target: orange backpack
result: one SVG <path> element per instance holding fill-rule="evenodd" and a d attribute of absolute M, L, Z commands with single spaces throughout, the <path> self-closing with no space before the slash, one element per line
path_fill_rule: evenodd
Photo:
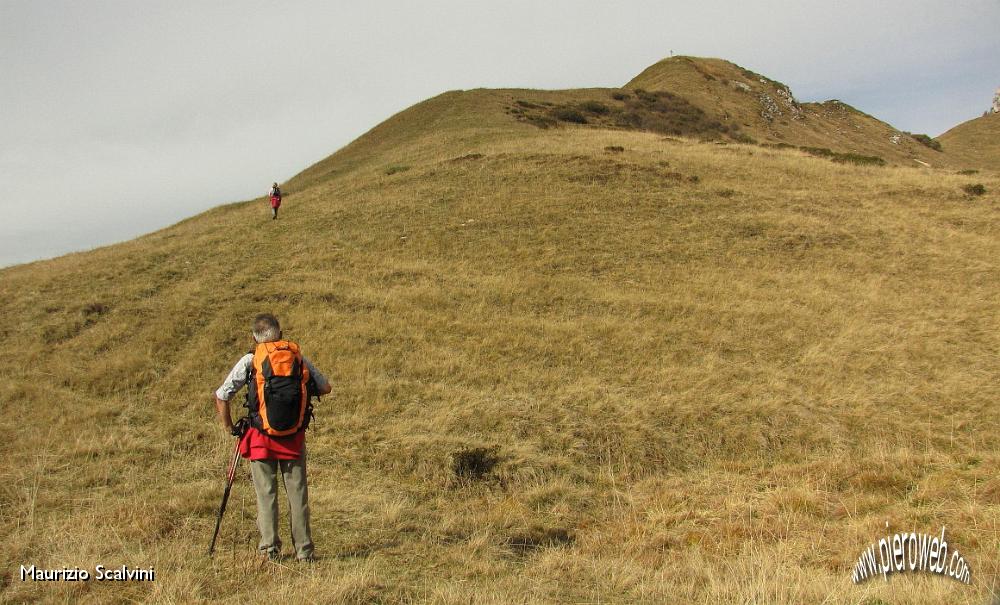
<path fill-rule="evenodd" d="M 282 340 L 257 344 L 253 354 L 253 359 L 247 383 L 247 407 L 251 425 L 269 436 L 287 436 L 307 428 L 312 414 L 310 395 L 312 390 L 309 370 L 303 361 L 298 345 L 291 341 Z"/>

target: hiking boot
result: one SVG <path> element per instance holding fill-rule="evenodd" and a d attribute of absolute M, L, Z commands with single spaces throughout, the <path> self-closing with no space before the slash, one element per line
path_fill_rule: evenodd
<path fill-rule="evenodd" d="M 297 561 L 300 563 L 311 565 L 317 562 L 315 555 L 306 555 L 308 556 L 298 558 Z"/>

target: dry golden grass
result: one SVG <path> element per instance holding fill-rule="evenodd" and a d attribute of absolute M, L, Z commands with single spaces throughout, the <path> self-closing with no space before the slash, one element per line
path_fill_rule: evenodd
<path fill-rule="evenodd" d="M 280 221 L 272 222 L 262 200 L 225 206 L 132 242 L 1 271 L 3 348 L 0 491 L 3 598 L 9 601 L 94 602 L 299 601 L 313 603 L 984 603 L 997 594 L 1000 500 L 997 466 L 1000 245 L 996 232 L 1000 180 L 986 175 L 987 194 L 970 200 L 959 188 L 969 179 L 940 170 L 843 166 L 794 152 L 577 127 L 542 130 L 513 122 L 500 111 L 510 92 L 448 93 L 403 113 L 289 183 Z M 236 484 L 215 560 L 205 556 L 231 439 L 215 426 L 210 394 L 245 347 L 249 319 L 264 309 L 280 315 L 285 331 L 334 380 L 335 392 L 321 403 L 308 442 L 314 531 L 320 562 L 313 567 L 257 563 L 252 487 L 243 474 Z M 972 566 L 972 586 L 914 573 L 854 586 L 849 576 L 860 551 L 885 534 L 886 521 L 894 531 L 947 532 Z M 43 567 L 109 565 L 155 566 L 157 582 L 116 585 L 19 582 L 21 563 Z M 455 477 L 453 455 L 477 447 L 492 448 L 500 461 L 482 480 Z"/>
<path fill-rule="evenodd" d="M 960 124 L 938 137 L 945 151 L 960 160 L 963 167 L 980 168 L 1000 172 L 1000 114 L 990 114 Z"/>

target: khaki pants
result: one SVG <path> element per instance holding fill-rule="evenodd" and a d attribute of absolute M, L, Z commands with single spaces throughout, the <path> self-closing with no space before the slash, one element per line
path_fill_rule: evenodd
<path fill-rule="evenodd" d="M 294 460 L 251 460 L 251 473 L 257 499 L 257 522 L 261 537 L 259 551 L 277 555 L 281 550 L 281 542 L 278 529 L 279 521 L 277 491 L 277 474 L 280 469 L 288 501 L 292 540 L 298 559 L 307 559 L 313 557 L 313 544 L 311 538 L 306 471 L 306 454 L 304 449 L 301 458 Z"/>

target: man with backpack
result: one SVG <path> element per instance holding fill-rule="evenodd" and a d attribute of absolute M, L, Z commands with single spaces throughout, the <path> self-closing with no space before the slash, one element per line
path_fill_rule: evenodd
<path fill-rule="evenodd" d="M 277 219 L 278 210 L 281 204 L 282 198 L 282 193 L 277 183 L 275 181 L 269 193 L 270 204 L 272 209 L 272 220 Z"/>
<path fill-rule="evenodd" d="M 293 543 L 297 560 L 312 562 L 314 555 L 314 546 L 311 538 L 306 470 L 305 432 L 312 414 L 311 396 L 328 394 L 332 389 L 328 380 L 300 353 L 298 345 L 283 338 L 278 319 L 272 314 L 261 314 L 254 319 L 252 333 L 256 346 L 239 360 L 215 394 L 217 415 L 224 428 L 240 439 L 240 455 L 250 460 L 252 478 L 257 498 L 257 522 L 261 537 L 258 550 L 272 560 L 278 560 L 282 551 L 278 530 L 277 473 L 281 472 L 288 501 Z M 230 413 L 229 401 L 243 385 L 247 386 L 247 419 L 234 425 Z"/>

